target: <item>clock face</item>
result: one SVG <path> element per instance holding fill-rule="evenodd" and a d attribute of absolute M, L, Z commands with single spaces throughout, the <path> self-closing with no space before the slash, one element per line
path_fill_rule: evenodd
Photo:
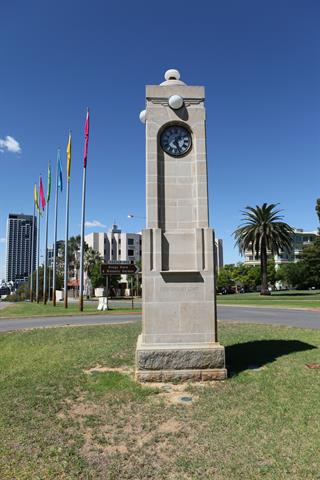
<path fill-rule="evenodd" d="M 185 127 L 173 125 L 166 128 L 161 135 L 160 142 L 162 149 L 167 153 L 173 156 L 180 156 L 186 153 L 190 149 L 191 145 L 191 136 L 189 132 Z"/>

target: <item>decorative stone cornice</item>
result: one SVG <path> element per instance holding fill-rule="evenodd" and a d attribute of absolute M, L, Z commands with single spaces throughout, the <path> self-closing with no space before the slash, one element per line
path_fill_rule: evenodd
<path fill-rule="evenodd" d="M 169 106 L 168 99 L 164 98 L 147 97 L 147 101 L 152 103 L 153 104 L 158 104 L 164 106 Z M 202 98 L 194 99 L 196 98 L 184 98 L 184 104 L 186 107 L 192 105 L 196 105 L 204 102 L 204 99 Z"/>

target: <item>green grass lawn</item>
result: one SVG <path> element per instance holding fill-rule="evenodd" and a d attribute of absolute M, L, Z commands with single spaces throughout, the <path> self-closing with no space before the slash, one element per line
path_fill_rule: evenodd
<path fill-rule="evenodd" d="M 303 329 L 243 324 L 221 324 L 220 339 L 226 347 L 228 367 L 231 375 L 227 381 L 203 385 L 187 385 L 185 395 L 192 396 L 194 401 L 190 406 L 172 402 L 171 391 L 135 384 L 131 376 L 117 371 L 86 373 L 87 369 L 97 366 L 133 368 L 136 339 L 142 326 L 138 322 L 131 325 L 44 329 L 0 334 L 0 480 L 92 479 L 123 480 L 167 479 L 174 480 L 232 480 L 236 479 L 313 480 L 320 478 L 320 370 L 306 368 L 305 363 L 320 362 L 320 331 Z M 252 370 L 252 364 L 261 368 Z"/>
<path fill-rule="evenodd" d="M 258 293 L 233 294 L 223 295 L 218 295 L 217 298 L 218 304 L 233 305 L 247 305 L 268 307 L 303 308 L 316 308 L 320 309 L 320 291 L 299 291 L 293 290 L 291 291 L 272 292 L 271 296 L 262 296 Z"/>
<path fill-rule="evenodd" d="M 320 291 L 285 291 L 283 292 L 272 292 L 272 296 L 262 296 L 258 293 L 235 294 L 227 295 L 218 295 L 217 300 L 218 304 L 231 305 L 242 305 L 268 307 L 299 308 L 320 309 Z M 97 303 L 85 303 L 84 312 L 80 313 L 78 303 L 70 303 L 68 309 L 64 309 L 63 303 L 58 303 L 55 308 L 50 304 L 45 305 L 25 302 L 19 302 L 7 306 L 7 307 L 0 309 L 0 318 L 11 318 L 41 316 L 85 315 L 90 314 L 121 313 L 141 312 L 140 308 L 131 309 L 131 301 L 128 301 L 128 307 L 121 306 L 113 308 L 107 312 L 97 312 Z"/>
<path fill-rule="evenodd" d="M 59 303 L 55 308 L 50 304 L 45 305 L 42 303 L 19 302 L 12 304 L 0 309 L 0 318 L 15 318 L 19 317 L 48 316 L 79 315 L 115 313 L 126 313 L 139 312 L 142 310 L 137 308 L 131 309 L 131 302 L 128 301 L 128 307 L 119 307 L 106 311 L 101 312 L 97 310 L 98 303 L 85 303 L 83 312 L 79 312 L 79 303 L 70 303 L 68 309 L 64 309 L 63 303 Z"/>

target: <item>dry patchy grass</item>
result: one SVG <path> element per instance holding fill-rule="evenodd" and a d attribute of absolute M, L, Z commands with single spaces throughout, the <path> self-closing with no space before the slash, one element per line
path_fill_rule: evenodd
<path fill-rule="evenodd" d="M 320 418 L 319 410 L 320 386 L 320 371 L 306 368 L 304 364 L 319 362 L 320 332 L 292 328 L 230 324 L 220 326 L 221 340 L 226 346 L 230 378 L 225 382 L 173 385 L 138 385 L 132 379 L 136 336 L 141 328 L 138 322 L 134 325 L 108 326 L 55 329 L 12 333 L 0 336 L 0 370 L 1 374 L 0 409 L 0 478 L 4 480 L 54 479 L 87 480 L 143 480 L 147 479 L 192 480 L 231 480 L 235 479 L 314 480 L 319 478 Z M 192 402 L 182 403 L 182 396 L 192 397 Z"/>

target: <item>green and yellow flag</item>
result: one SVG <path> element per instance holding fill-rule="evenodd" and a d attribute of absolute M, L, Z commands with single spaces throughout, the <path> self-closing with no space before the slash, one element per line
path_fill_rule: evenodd
<path fill-rule="evenodd" d="M 67 148 L 67 177 L 68 181 L 70 181 L 71 169 L 71 151 L 72 143 L 71 130 L 69 133 L 69 138 Z"/>
<path fill-rule="evenodd" d="M 38 212 L 39 210 L 39 201 L 38 197 L 37 186 L 35 182 L 34 189 L 34 198 L 35 206 L 37 210 Z"/>
<path fill-rule="evenodd" d="M 48 174 L 47 191 L 47 203 L 49 203 L 51 194 L 51 168 L 50 163 L 49 161 L 48 168 Z"/>

